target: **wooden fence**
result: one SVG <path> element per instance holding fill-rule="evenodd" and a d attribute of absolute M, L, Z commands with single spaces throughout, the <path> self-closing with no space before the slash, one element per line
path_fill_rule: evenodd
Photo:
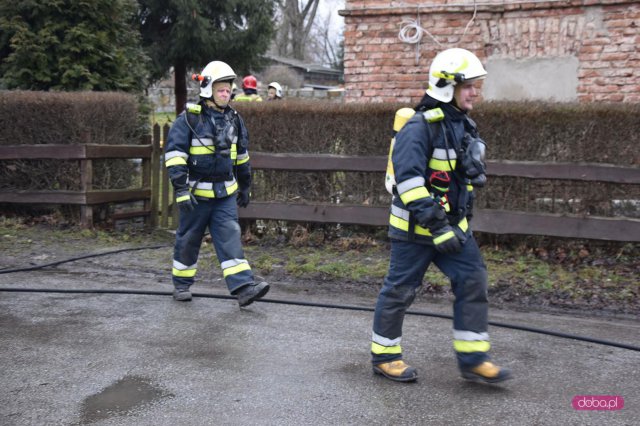
<path fill-rule="evenodd" d="M 538 235 L 573 238 L 636 242 L 640 241 L 640 220 L 628 218 L 581 217 L 575 216 L 482 209 L 478 209 L 474 211 L 473 228 L 477 231 L 496 234 Z M 240 217 L 248 219 L 265 219 L 386 226 L 389 219 L 389 208 L 358 205 L 321 204 L 307 205 L 267 202 L 253 202 L 245 209 L 240 209 Z M 501 161 L 488 161 L 489 176 L 504 176 L 549 179 L 640 184 L 640 168 L 620 167 L 596 164 L 555 163 Z M 253 169 L 265 169 L 295 171 L 338 171 L 379 172 L 386 169 L 387 156 L 364 157 L 325 155 L 276 154 L 251 152 L 251 162 Z"/>
<path fill-rule="evenodd" d="M 495 234 L 514 234 L 634 242 L 640 241 L 640 220 L 629 218 L 589 217 L 482 209 L 474 211 L 473 228 L 478 231 Z M 286 221 L 383 226 L 388 225 L 389 208 L 363 205 L 329 204 L 297 204 L 278 202 L 264 202 L 252 201 L 246 209 L 239 209 L 239 216 L 244 219 L 282 220 Z M 489 175 L 543 179 L 640 184 L 640 168 L 593 164 L 498 161 L 488 161 Z M 250 152 L 252 169 L 310 172 L 332 171 L 380 173 L 386 169 L 387 156 L 356 156 L 320 155 Z M 166 201 L 160 208 L 160 225 L 175 227 L 177 214 L 170 207 L 169 183 L 163 167 L 162 188 L 162 199 Z M 381 174 L 381 186 L 384 179 Z M 169 128 L 164 128 L 165 135 Z M 173 218 L 170 224 L 169 217 Z"/>
<path fill-rule="evenodd" d="M 159 169 L 159 155 L 152 155 L 152 144 L 147 136 L 141 145 L 99 145 L 95 144 L 75 145 L 26 145 L 0 146 L 0 160 L 33 160 L 37 159 L 56 160 L 80 160 L 80 190 L 75 191 L 63 190 L 0 190 L 0 203 L 43 204 L 63 204 L 80 205 L 81 210 L 80 219 L 82 227 L 93 227 L 93 207 L 101 204 L 143 201 L 143 210 L 111 215 L 111 219 L 115 220 L 138 216 L 145 216 L 149 218 L 150 224 L 154 226 L 157 215 L 150 212 L 157 212 L 157 204 L 153 203 L 151 184 L 152 170 Z M 93 160 L 102 159 L 129 159 L 136 158 L 141 159 L 142 176 L 140 188 L 119 190 L 93 190 Z"/>
<path fill-rule="evenodd" d="M 92 207 L 97 204 L 144 200 L 144 211 L 123 214 L 118 217 L 147 216 L 149 225 L 175 229 L 177 222 L 177 210 L 173 205 L 172 189 L 162 159 L 161 141 L 167 139 L 169 125 L 161 127 L 155 124 L 151 138 L 143 145 L 48 145 L 0 147 L 0 159 L 80 159 L 82 185 L 80 191 L 0 191 L 0 202 L 19 203 L 77 204 L 82 207 L 82 225 L 91 226 L 93 218 Z M 634 242 L 640 242 L 640 220 L 631 218 L 612 218 L 479 209 L 474 214 L 473 228 L 478 231 L 495 234 L 514 234 Z M 240 217 L 246 219 L 280 220 L 298 222 L 335 223 L 361 225 L 384 226 L 388 225 L 389 207 L 337 204 L 299 204 L 254 201 L 245 209 L 240 209 Z M 543 179 L 640 184 L 640 168 L 595 164 L 489 161 L 489 175 Z M 386 169 L 387 156 L 356 156 L 292 154 L 251 152 L 252 169 L 310 172 L 332 171 L 382 173 Z M 92 177 L 92 160 L 101 158 L 142 158 L 142 188 L 125 190 L 93 190 L 91 185 Z"/>

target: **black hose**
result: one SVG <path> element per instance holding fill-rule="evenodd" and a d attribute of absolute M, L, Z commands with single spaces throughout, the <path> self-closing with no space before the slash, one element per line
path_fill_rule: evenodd
<path fill-rule="evenodd" d="M 531 327 L 522 326 L 499 322 L 489 321 L 489 324 L 493 326 L 535 333 L 615 347 L 636 351 L 640 352 L 640 347 L 631 345 L 576 335 Z M 81 289 L 72 290 L 70 289 L 43 289 L 21 288 L 4 288 L 0 287 L 0 291 L 13 292 L 26 292 L 92 294 L 122 294 L 145 295 L 172 296 L 172 292 L 160 291 L 130 290 Z M 302 306 L 336 309 L 373 312 L 374 308 L 356 306 L 352 305 L 343 305 L 273 299 L 261 299 L 257 302 Z M 419 311 L 406 311 L 406 315 L 411 315 L 433 317 L 447 319 L 454 319 L 451 315 L 440 314 L 431 312 Z M 235 296 L 218 295 L 199 293 L 192 293 L 192 297 L 197 297 L 219 299 L 228 299 L 235 300 Z"/>
<path fill-rule="evenodd" d="M 130 248 L 119 249 L 100 253 L 96 253 L 67 259 L 59 261 L 46 264 L 39 265 L 35 265 L 30 267 L 16 268 L 10 269 L 0 269 L 0 274 L 2 274 L 31 271 L 59 265 L 70 262 L 90 258 L 120 253 L 123 252 L 162 248 L 171 247 L 171 245 L 165 244 L 163 245 L 149 246 Z"/>

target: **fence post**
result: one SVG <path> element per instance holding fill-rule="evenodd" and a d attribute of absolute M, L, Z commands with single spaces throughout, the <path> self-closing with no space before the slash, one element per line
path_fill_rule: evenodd
<path fill-rule="evenodd" d="M 91 190 L 92 188 L 93 173 L 92 160 L 87 158 L 80 160 L 81 178 L 81 190 L 85 197 L 85 204 L 81 204 L 81 218 L 80 216 L 81 227 L 86 228 L 91 228 L 93 225 L 93 206 L 86 204 L 87 192 Z"/>
<path fill-rule="evenodd" d="M 170 203 L 169 194 L 169 186 L 171 185 L 168 178 L 168 173 L 163 161 L 160 161 L 161 177 L 161 190 L 162 194 L 161 209 L 161 227 L 166 228 L 168 227 L 169 209 L 169 201 Z M 168 124 L 165 124 L 162 129 L 163 139 L 164 143 L 166 144 L 169 128 Z"/>
<path fill-rule="evenodd" d="M 158 226 L 158 216 L 159 212 L 158 210 L 160 194 L 160 170 L 159 168 L 161 164 L 160 157 L 161 153 L 160 140 L 160 129 L 158 124 L 154 124 L 152 129 L 153 133 L 151 139 L 152 148 L 151 153 L 151 160 L 150 164 L 151 172 L 151 194 L 150 217 L 150 226 L 154 228 Z"/>

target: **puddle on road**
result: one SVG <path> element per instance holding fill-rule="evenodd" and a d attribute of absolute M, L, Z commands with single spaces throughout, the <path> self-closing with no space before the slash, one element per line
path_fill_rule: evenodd
<path fill-rule="evenodd" d="M 82 406 L 80 424 L 89 424 L 96 421 L 127 413 L 132 413 L 137 409 L 150 403 L 164 398 L 174 396 L 162 389 L 152 385 L 150 380 L 144 377 L 132 376 L 125 376 L 125 377 L 96 394 L 85 399 Z"/>

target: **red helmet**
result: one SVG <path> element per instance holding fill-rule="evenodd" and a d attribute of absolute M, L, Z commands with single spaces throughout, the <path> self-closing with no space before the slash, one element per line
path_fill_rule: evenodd
<path fill-rule="evenodd" d="M 243 88 L 246 89 L 257 89 L 257 80 L 254 76 L 250 75 L 247 76 L 243 78 Z"/>

